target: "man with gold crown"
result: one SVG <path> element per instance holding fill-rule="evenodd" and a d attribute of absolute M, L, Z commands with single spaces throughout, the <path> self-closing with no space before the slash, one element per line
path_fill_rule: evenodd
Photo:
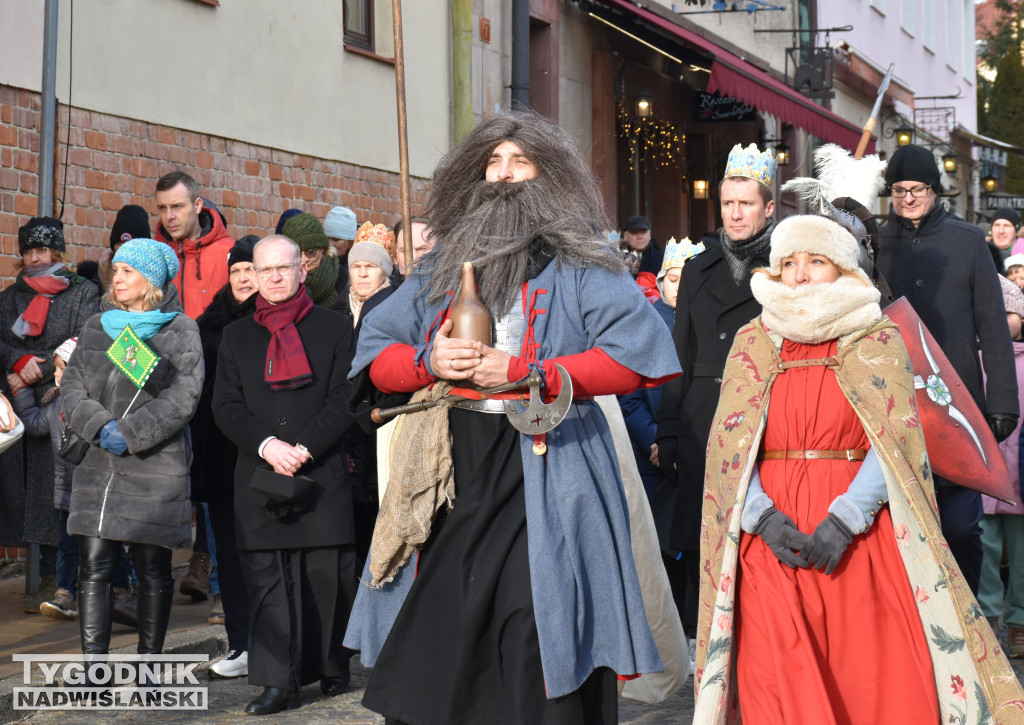
<path fill-rule="evenodd" d="M 670 547 L 679 552 L 689 585 L 695 592 L 698 584 L 700 519 L 706 443 L 720 392 L 721 377 L 734 333 L 762 310 L 753 296 L 750 287 L 751 270 L 767 264 L 774 208 L 772 189 L 778 163 L 770 149 L 760 153 L 753 143 L 745 148 L 738 144 L 730 152 L 724 177 L 718 188 L 723 227 L 719 233 L 720 243 L 691 259 L 683 269 L 678 291 L 673 337 L 684 374 L 664 386 L 657 433 L 659 463 L 669 482 L 678 485 L 669 542 Z M 692 648 L 696 624 L 695 606 L 680 613 Z"/>

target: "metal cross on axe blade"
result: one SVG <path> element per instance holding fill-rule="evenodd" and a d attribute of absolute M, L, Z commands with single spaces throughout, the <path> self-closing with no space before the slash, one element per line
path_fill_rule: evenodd
<path fill-rule="evenodd" d="M 544 403 L 542 390 L 543 380 L 538 370 L 533 369 L 525 382 L 530 388 L 529 404 L 522 411 L 518 410 L 521 401 L 505 401 L 504 406 L 507 417 L 512 426 L 522 433 L 533 436 L 544 434 L 552 430 L 560 424 L 568 412 L 573 399 L 573 390 L 570 376 L 562 366 L 554 363 L 561 379 L 561 388 L 559 393 L 551 403 Z"/>

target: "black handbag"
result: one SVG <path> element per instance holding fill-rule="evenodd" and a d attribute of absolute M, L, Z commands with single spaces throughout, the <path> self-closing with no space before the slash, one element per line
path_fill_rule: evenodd
<path fill-rule="evenodd" d="M 73 465 L 78 465 L 84 458 L 91 444 L 74 431 L 65 420 L 61 433 L 59 452 L 60 457 L 67 462 Z"/>
<path fill-rule="evenodd" d="M 63 423 L 59 451 L 60 458 L 73 465 L 77 465 L 81 463 L 88 451 L 91 444 L 71 428 L 65 417 L 64 413 L 61 413 L 60 418 Z M 100 396 L 100 400 L 105 401 L 113 386 L 118 371 L 116 367 L 113 367 L 105 381 Z"/>

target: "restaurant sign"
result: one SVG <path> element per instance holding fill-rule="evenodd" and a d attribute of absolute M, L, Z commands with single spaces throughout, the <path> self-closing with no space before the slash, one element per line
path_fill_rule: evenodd
<path fill-rule="evenodd" d="M 730 97 L 722 97 L 717 93 L 711 94 L 700 92 L 697 96 L 697 102 L 694 107 L 695 120 L 702 123 L 715 122 L 740 122 L 756 120 L 756 112 L 754 106 Z"/>

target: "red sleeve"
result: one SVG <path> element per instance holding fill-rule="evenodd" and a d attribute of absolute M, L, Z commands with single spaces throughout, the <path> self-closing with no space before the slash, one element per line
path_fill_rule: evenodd
<path fill-rule="evenodd" d="M 12 370 L 15 374 L 19 374 L 26 364 L 36 356 L 32 354 L 27 354 L 22 357 L 13 365 Z"/>
<path fill-rule="evenodd" d="M 406 344 L 394 343 L 383 350 L 370 365 L 370 377 L 375 386 L 383 392 L 388 394 L 413 392 L 419 390 L 433 382 L 434 378 L 428 373 L 424 362 L 415 363 L 416 348 Z"/>
<path fill-rule="evenodd" d="M 600 348 L 595 348 L 581 353 L 548 359 L 543 362 L 548 395 L 557 395 L 561 389 L 560 376 L 554 364 L 559 363 L 569 374 L 572 380 L 574 394 L 580 396 L 594 396 L 610 394 L 624 394 L 632 391 L 645 384 L 645 379 L 639 374 L 615 361 Z M 511 381 L 518 380 L 529 374 L 529 366 L 523 357 L 512 357 L 509 364 L 508 377 Z"/>

